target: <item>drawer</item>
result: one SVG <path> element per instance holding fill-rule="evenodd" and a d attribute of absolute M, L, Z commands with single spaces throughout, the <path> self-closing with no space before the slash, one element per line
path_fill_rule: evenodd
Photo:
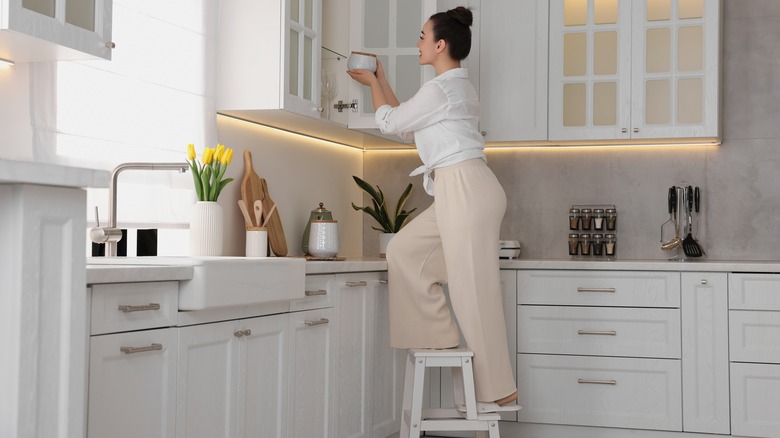
<path fill-rule="evenodd" d="M 523 408 L 518 414 L 518 421 L 529 422 L 678 431 L 682 430 L 681 372 L 680 361 L 664 359 L 607 358 L 600 357 L 519 354 L 518 359 L 518 371 L 519 403 Z"/>
<path fill-rule="evenodd" d="M 594 306 L 661 307 L 679 307 L 680 299 L 680 274 L 675 272 L 594 271 L 540 270 L 518 272 L 518 304 Z"/>
<path fill-rule="evenodd" d="M 322 308 L 334 307 L 335 303 L 335 275 L 331 274 L 326 274 L 322 275 L 307 275 L 305 279 L 305 298 L 293 300 L 290 301 L 290 312 Z"/>
<path fill-rule="evenodd" d="M 780 364 L 780 312 L 742 311 L 729 311 L 729 338 L 730 360 L 737 362 L 751 362 Z"/>
<path fill-rule="evenodd" d="M 731 363 L 731 413 L 732 435 L 780 438 L 780 387 L 780 365 Z"/>
<path fill-rule="evenodd" d="M 776 274 L 747 274 L 731 273 L 729 276 L 729 309 L 755 310 L 780 310 L 780 275 Z"/>
<path fill-rule="evenodd" d="M 146 283 L 132 283 L 100 284 L 91 286 L 92 290 L 91 319 L 91 335 L 163 327 L 176 326 L 178 307 L 178 282 L 148 282 Z"/>
<path fill-rule="evenodd" d="M 646 308 L 585 307 L 549 306 L 518 306 L 517 336 L 519 353 L 564 354 L 609 356 L 672 358 L 681 359 L 680 309 Z"/>

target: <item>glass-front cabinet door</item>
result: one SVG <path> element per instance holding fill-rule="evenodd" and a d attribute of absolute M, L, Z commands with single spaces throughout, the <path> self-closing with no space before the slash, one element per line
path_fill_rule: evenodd
<path fill-rule="evenodd" d="M 719 137 L 719 42 L 721 1 L 717 0 L 552 0 L 550 4 L 550 49 L 549 140 L 594 140 L 681 139 Z"/>
<path fill-rule="evenodd" d="M 415 94 L 423 83 L 433 78 L 435 74 L 431 66 L 419 66 L 419 51 L 416 45 L 423 25 L 436 10 L 436 0 L 378 0 L 372 1 L 350 0 L 350 47 L 352 51 L 360 51 L 375 54 L 384 67 L 389 82 L 400 102 L 407 100 Z M 354 81 L 350 81 L 350 99 L 357 102 L 357 108 L 349 111 L 349 128 L 376 128 L 370 89 Z"/>
<path fill-rule="evenodd" d="M 320 88 L 321 36 L 321 10 L 322 2 L 318 0 L 288 0 L 286 4 L 285 18 L 287 26 L 284 44 L 284 53 L 286 66 L 284 80 L 283 95 L 284 109 L 312 117 L 319 117 Z"/>
<path fill-rule="evenodd" d="M 79 59 L 78 52 L 110 60 L 112 47 L 111 34 L 112 0 L 4 0 L 8 11 L 7 22 L 2 23 L 3 27 L 62 47 L 72 49 L 77 52 L 53 49 L 44 45 L 34 43 L 18 50 L 8 49 L 9 44 L 2 44 L 4 50 L 11 52 L 6 56 L 13 57 L 15 62 L 60 59 Z"/>

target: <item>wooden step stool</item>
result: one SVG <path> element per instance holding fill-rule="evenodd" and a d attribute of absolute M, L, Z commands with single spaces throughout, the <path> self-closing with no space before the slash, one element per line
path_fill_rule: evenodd
<path fill-rule="evenodd" d="M 474 352 L 461 348 L 453 349 L 409 349 L 406 367 L 400 438 L 419 437 L 424 431 L 476 431 L 478 437 L 500 438 L 498 422 L 501 418 L 498 413 L 478 414 L 475 394 L 472 361 Z M 452 367 L 452 372 L 455 403 L 465 405 L 465 414 L 455 408 L 422 409 L 425 371 L 426 367 Z"/>

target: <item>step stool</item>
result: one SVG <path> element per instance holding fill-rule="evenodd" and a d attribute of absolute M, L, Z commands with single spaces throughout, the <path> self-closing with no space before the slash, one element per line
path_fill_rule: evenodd
<path fill-rule="evenodd" d="M 498 422 L 500 418 L 499 413 L 490 413 L 478 414 L 475 393 L 472 363 L 473 359 L 473 351 L 461 348 L 453 349 L 409 349 L 406 366 L 400 438 L 419 437 L 424 431 L 476 431 L 478 437 L 500 438 Z M 455 403 L 465 405 L 465 414 L 454 408 L 422 409 L 425 371 L 427 367 L 452 367 L 452 372 Z"/>

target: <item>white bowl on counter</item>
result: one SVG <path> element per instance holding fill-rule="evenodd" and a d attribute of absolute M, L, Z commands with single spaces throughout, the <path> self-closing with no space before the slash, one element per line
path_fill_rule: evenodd
<path fill-rule="evenodd" d="M 504 259 L 513 259 L 518 258 L 521 252 L 521 246 L 519 240 L 500 240 L 499 243 L 499 258 Z"/>

